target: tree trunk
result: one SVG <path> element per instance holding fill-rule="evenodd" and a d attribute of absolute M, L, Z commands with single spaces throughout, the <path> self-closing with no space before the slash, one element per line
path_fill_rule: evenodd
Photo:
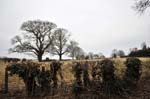
<path fill-rule="evenodd" d="M 41 62 L 42 60 L 42 55 L 44 54 L 38 54 L 38 61 Z"/>
<path fill-rule="evenodd" d="M 62 54 L 59 54 L 59 59 L 61 62 L 62 58 Z"/>

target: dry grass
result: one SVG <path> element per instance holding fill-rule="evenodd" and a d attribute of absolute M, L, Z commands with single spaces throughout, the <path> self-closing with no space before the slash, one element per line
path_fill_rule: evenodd
<path fill-rule="evenodd" d="M 67 82 L 72 82 L 73 79 L 74 81 L 74 78 L 72 70 L 72 63 L 75 61 L 64 61 L 63 64 L 62 69 L 62 73 L 64 77 L 64 81 Z M 115 73 L 120 77 L 122 77 L 123 73 L 124 73 L 125 69 L 124 63 L 126 59 L 124 58 L 118 58 L 114 59 L 111 60 L 114 60 L 115 65 L 116 69 Z M 146 77 L 150 77 L 150 58 L 140 58 L 140 59 L 142 62 L 142 78 Z M 9 88 L 14 87 L 19 88 L 17 89 L 22 89 L 24 86 L 24 84 L 22 80 L 16 75 L 11 76 L 13 77 L 9 77 Z M 0 62 L 0 91 L 4 85 L 5 69 L 8 64 L 9 63 L 5 63 L 1 61 Z M 46 67 L 46 69 L 50 69 L 50 63 L 48 62 L 43 62 L 39 64 L 42 64 L 40 65 Z M 101 61 L 99 60 L 82 60 L 84 61 L 88 61 L 89 63 L 95 61 Z M 59 76 L 58 75 L 59 81 L 61 80 Z M 77 61 L 80 62 L 82 61 Z M 90 65 L 89 67 L 91 67 Z"/>

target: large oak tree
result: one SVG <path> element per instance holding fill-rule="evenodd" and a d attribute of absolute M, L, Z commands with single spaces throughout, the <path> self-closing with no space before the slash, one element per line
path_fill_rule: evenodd
<path fill-rule="evenodd" d="M 23 23 L 21 27 L 21 30 L 26 31 L 22 34 L 24 35 L 19 35 L 15 36 L 12 40 L 12 44 L 15 46 L 9 50 L 12 52 L 33 54 L 36 55 L 36 56 L 40 62 L 41 60 L 42 62 L 42 57 L 44 53 L 48 51 L 47 49 L 51 46 L 53 39 L 53 34 L 52 29 L 56 28 L 56 24 L 55 24 L 51 22 L 38 20 L 34 20 L 32 21 L 28 21 Z"/>

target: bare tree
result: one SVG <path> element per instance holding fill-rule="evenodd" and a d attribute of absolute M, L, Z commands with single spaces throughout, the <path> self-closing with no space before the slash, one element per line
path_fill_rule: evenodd
<path fill-rule="evenodd" d="M 101 52 L 97 54 L 99 55 L 99 58 L 105 58 L 105 57 Z"/>
<path fill-rule="evenodd" d="M 78 45 L 80 45 L 75 41 L 71 40 L 69 45 L 68 48 L 69 52 L 69 56 L 73 58 L 71 59 L 75 59 L 75 56 L 76 58 L 79 52 L 79 48 L 80 49 Z"/>
<path fill-rule="evenodd" d="M 117 52 L 117 56 L 122 57 L 126 56 L 125 55 L 124 51 L 122 50 L 118 50 Z"/>
<path fill-rule="evenodd" d="M 78 47 L 76 47 L 76 54 L 75 55 L 76 59 L 84 59 L 85 57 L 85 53 L 82 48 Z"/>
<path fill-rule="evenodd" d="M 9 49 L 10 52 L 25 53 L 30 53 L 36 55 L 38 59 L 38 61 L 42 61 L 42 57 L 45 52 L 47 52 L 47 50 L 50 46 L 51 45 L 53 40 L 53 35 L 52 37 L 53 33 L 50 31 L 56 27 L 56 24 L 55 24 L 51 22 L 38 20 L 33 20 L 35 21 L 28 21 L 23 23 L 21 27 L 21 30 L 25 31 L 25 33 L 23 33 L 23 36 L 18 36 L 20 35 L 15 36 L 12 40 L 12 45 L 13 43 L 14 47 Z"/>
<path fill-rule="evenodd" d="M 117 56 L 117 49 L 113 49 L 112 52 L 111 56 L 113 57 L 111 58 L 116 58 Z"/>
<path fill-rule="evenodd" d="M 146 50 L 147 48 L 147 46 L 145 42 L 144 42 L 141 44 L 142 50 Z"/>
<path fill-rule="evenodd" d="M 136 47 L 128 49 L 131 51 L 129 52 L 134 52 L 138 51 L 138 48 Z"/>
<path fill-rule="evenodd" d="M 62 55 L 66 54 L 68 51 L 68 46 L 69 46 L 68 42 L 70 35 L 69 33 L 66 29 L 60 28 L 59 28 L 54 31 L 54 35 L 53 38 L 54 36 L 53 45 L 50 49 L 50 53 L 53 55 L 58 55 L 59 56 L 59 60 L 62 60 Z"/>
<path fill-rule="evenodd" d="M 88 53 L 89 59 L 93 59 L 94 57 L 94 56 L 93 52 L 90 52 Z"/>
<path fill-rule="evenodd" d="M 93 57 L 94 59 L 98 59 L 99 57 L 99 55 L 98 54 L 94 54 Z"/>
<path fill-rule="evenodd" d="M 139 13 L 144 13 L 145 10 L 149 7 L 150 7 L 150 0 L 136 0 L 135 4 L 136 5 L 132 7 Z"/>
<path fill-rule="evenodd" d="M 96 59 L 101 58 L 105 58 L 105 57 L 102 53 L 98 53 L 93 55 L 95 56 L 92 58 Z"/>

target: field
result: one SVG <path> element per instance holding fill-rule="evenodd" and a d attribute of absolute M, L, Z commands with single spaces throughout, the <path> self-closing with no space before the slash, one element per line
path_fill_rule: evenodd
<path fill-rule="evenodd" d="M 18 99 L 23 98 L 23 97 L 27 99 L 25 91 L 25 87 L 24 83 L 21 78 L 20 79 L 17 75 L 9 76 L 8 90 L 8 94 L 3 94 L 2 92 L 4 89 L 5 74 L 5 70 L 6 66 L 10 63 L 5 63 L 2 61 L 0 61 L 0 99 L 2 98 L 6 99 L 6 97 L 11 97 L 11 99 Z M 134 94 L 124 97 L 116 97 L 119 99 L 139 99 L 149 99 L 150 97 L 150 84 L 149 86 L 150 80 L 150 58 L 140 58 L 140 59 L 142 62 L 142 73 L 141 78 L 139 82 L 136 90 Z M 72 63 L 75 61 L 64 61 L 62 67 L 62 73 L 64 78 L 62 82 L 60 78 L 58 75 L 58 79 L 60 87 L 58 88 L 60 92 L 53 96 L 54 99 L 70 99 L 71 95 L 72 97 L 71 89 L 71 85 L 74 79 L 75 79 L 72 70 Z M 127 59 L 123 58 L 116 58 L 111 60 L 115 61 L 114 62 L 116 70 L 115 73 L 118 77 L 122 77 L 126 68 L 125 69 L 124 61 Z M 41 64 L 41 68 L 43 66 L 47 68 L 45 69 L 50 69 L 50 63 L 46 62 L 43 62 L 39 64 Z M 92 65 L 89 65 L 89 75 L 91 79 L 91 69 Z M 99 60 L 85 60 L 88 62 L 101 61 Z M 48 96 L 46 97 L 44 97 L 44 99 L 48 99 L 52 97 Z M 63 87 L 61 87 L 61 83 L 63 82 Z M 104 97 L 103 97 L 102 99 L 108 99 Z M 64 95 L 63 97 L 61 96 Z M 112 98 L 111 96 L 110 98 Z M 93 99 L 95 99 L 94 97 Z"/>

